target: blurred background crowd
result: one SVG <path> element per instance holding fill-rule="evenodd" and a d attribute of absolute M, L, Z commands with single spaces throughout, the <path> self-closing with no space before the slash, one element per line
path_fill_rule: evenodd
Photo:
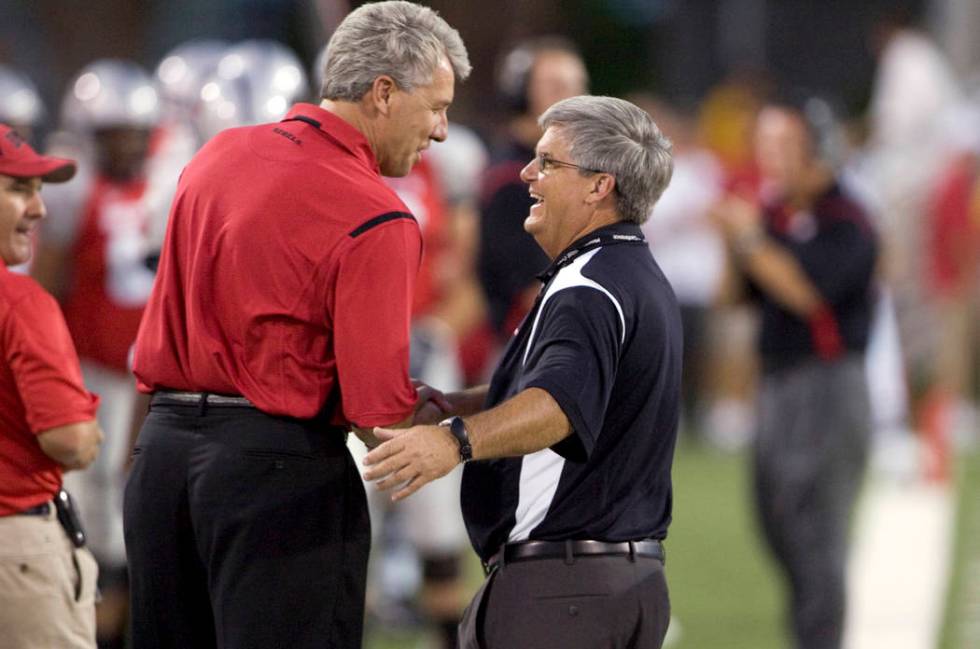
<path fill-rule="evenodd" d="M 726 248 L 716 206 L 731 191 L 751 198 L 767 181 L 755 155 L 754 132 L 758 110 L 788 87 L 806 95 L 805 111 L 819 152 L 867 213 L 880 241 L 875 312 L 866 363 L 874 425 L 870 478 L 940 489 L 952 502 L 959 529 L 940 542 L 950 545 L 952 582 L 939 584 L 942 611 L 928 647 L 980 647 L 980 568 L 965 579 L 980 532 L 977 439 L 980 284 L 980 44 L 980 4 L 970 0 L 820 2 L 813 0 L 433 0 L 428 2 L 462 33 L 475 68 L 471 79 L 457 88 L 448 141 L 434 145 L 408 177 L 389 180 L 420 222 L 426 247 L 416 303 L 412 347 L 412 375 L 446 391 L 485 381 L 497 354 L 534 299 L 547 259 L 520 226 L 532 201 L 518 175 L 540 134 L 535 118 L 555 100 L 586 93 L 622 96 L 648 110 L 674 144 L 675 176 L 644 228 L 655 257 L 671 281 L 681 305 L 685 328 L 685 398 L 677 474 L 676 537 L 720 533 L 716 553 L 726 553 L 726 534 L 746 534 L 748 551 L 762 555 L 747 505 L 733 505 L 741 518 L 719 532 L 697 518 L 727 504 L 714 490 L 729 490 L 747 501 L 740 462 L 755 428 L 757 314 L 725 299 Z M 77 496 L 102 573 L 99 633 L 102 647 L 126 647 L 126 582 L 120 498 L 131 440 L 146 404 L 136 393 L 126 362 L 152 282 L 170 203 L 181 169 L 199 147 L 222 128 L 278 120 L 295 101 L 319 101 L 319 57 L 334 26 L 359 2 L 346 0 L 6 1 L 0 3 L 0 121 L 16 126 L 37 149 L 81 160 L 75 180 L 44 190 L 48 209 L 28 272 L 59 298 L 80 355 L 88 388 L 103 396 L 98 416 L 107 440 L 98 464 L 65 480 Z M 475 565 L 458 513 L 458 478 L 427 487 L 399 509 L 372 497 L 375 544 L 370 604 L 375 646 L 441 646 L 473 589 Z M 667 641 L 676 647 L 778 647 L 779 609 L 763 597 L 750 619 L 777 630 L 719 645 L 699 638 L 700 626 L 725 625 L 717 610 L 699 620 L 695 598 L 724 598 L 685 592 L 685 547 L 669 541 L 676 624 Z M 740 588 L 778 590 L 778 577 L 757 566 Z M 917 535 L 914 521 L 897 533 Z"/>

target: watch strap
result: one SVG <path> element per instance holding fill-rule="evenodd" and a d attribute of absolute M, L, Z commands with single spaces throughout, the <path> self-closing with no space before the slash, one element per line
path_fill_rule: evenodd
<path fill-rule="evenodd" d="M 459 449 L 461 461 L 465 463 L 472 460 L 472 449 L 465 423 L 462 417 L 457 416 L 453 416 L 440 423 L 441 426 L 446 426 L 459 445 Z"/>

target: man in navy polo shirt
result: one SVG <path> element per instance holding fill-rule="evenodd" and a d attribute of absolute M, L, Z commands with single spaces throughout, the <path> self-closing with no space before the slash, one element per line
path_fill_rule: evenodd
<path fill-rule="evenodd" d="M 532 161 L 520 172 L 534 201 L 524 225 L 552 261 L 533 309 L 515 333 L 489 386 L 447 395 L 452 417 L 439 426 L 416 426 L 400 434 L 379 428 L 374 433 L 386 442 L 367 455 L 365 476 L 402 499 L 463 461 L 462 507 L 470 538 L 491 574 L 469 608 L 459 629 L 462 647 L 661 647 L 670 612 L 661 547 L 671 517 L 671 466 L 678 422 L 682 339 L 678 306 L 670 286 L 653 259 L 639 228 L 669 181 L 672 170 L 670 146 L 648 114 L 626 101 L 604 97 L 576 97 L 553 104 L 539 119 L 544 132 Z"/>
<path fill-rule="evenodd" d="M 431 142 L 444 140 L 455 81 L 467 77 L 470 67 L 461 37 L 432 10 L 406 1 L 362 5 L 340 24 L 327 47 L 320 106 L 297 104 L 280 123 L 230 129 L 216 135 L 185 168 L 174 200 L 154 290 L 144 314 L 134 352 L 134 371 L 142 391 L 152 393 L 151 408 L 137 442 L 124 502 L 125 535 L 131 574 L 134 647 L 247 647 L 361 647 L 369 526 L 364 490 L 345 443 L 351 426 L 370 447 L 372 426 L 407 425 L 423 403 L 408 375 L 410 309 L 422 246 L 417 222 L 380 175 L 405 176 Z"/>
<path fill-rule="evenodd" d="M 762 362 L 759 401 L 758 428 L 754 440 L 755 503 L 764 536 L 789 584 L 789 629 L 797 649 L 840 649 L 844 630 L 846 567 L 850 515 L 858 494 L 867 457 L 870 432 L 870 410 L 863 356 L 869 337 L 878 240 L 864 212 L 837 182 L 827 154 L 830 128 L 816 118 L 828 112 L 826 103 L 816 98 L 790 96 L 764 107 L 757 118 L 755 138 L 756 157 L 762 181 L 757 203 L 729 195 L 715 210 L 731 248 L 735 277 L 742 278 L 762 313 L 758 347 Z"/>

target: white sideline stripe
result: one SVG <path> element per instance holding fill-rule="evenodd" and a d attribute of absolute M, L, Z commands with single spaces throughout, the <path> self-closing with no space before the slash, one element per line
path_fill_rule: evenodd
<path fill-rule="evenodd" d="M 849 562 L 847 625 L 844 644 L 845 649 L 933 649 L 937 646 L 943 620 L 951 557 L 955 507 L 955 492 L 949 487 L 916 482 L 906 483 L 875 476 L 868 484 L 858 512 L 857 534 Z"/>
<path fill-rule="evenodd" d="M 566 266 L 558 271 L 547 291 L 536 314 L 523 358 L 522 363 L 526 363 L 530 351 L 534 341 L 541 315 L 547 302 L 553 295 L 562 290 L 575 287 L 588 287 L 599 291 L 610 299 L 617 311 L 621 325 L 621 345 L 625 340 L 625 320 L 622 307 L 607 289 L 594 281 L 582 275 L 582 268 L 602 249 L 601 247 L 582 255 Z"/>

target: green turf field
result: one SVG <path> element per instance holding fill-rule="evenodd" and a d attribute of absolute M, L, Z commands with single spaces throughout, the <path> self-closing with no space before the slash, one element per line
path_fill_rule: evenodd
<path fill-rule="evenodd" d="M 960 457 L 956 474 L 958 492 L 957 533 L 947 603 L 946 616 L 940 645 L 941 649 L 980 649 L 980 541 L 980 461 L 980 449 Z"/>
<path fill-rule="evenodd" d="M 782 633 L 782 581 L 761 544 L 750 505 L 748 464 L 745 456 L 724 454 L 692 445 L 683 445 L 677 452 L 674 468 L 674 518 L 667 544 L 667 568 L 675 626 L 670 649 L 775 649 L 785 646 Z"/>

